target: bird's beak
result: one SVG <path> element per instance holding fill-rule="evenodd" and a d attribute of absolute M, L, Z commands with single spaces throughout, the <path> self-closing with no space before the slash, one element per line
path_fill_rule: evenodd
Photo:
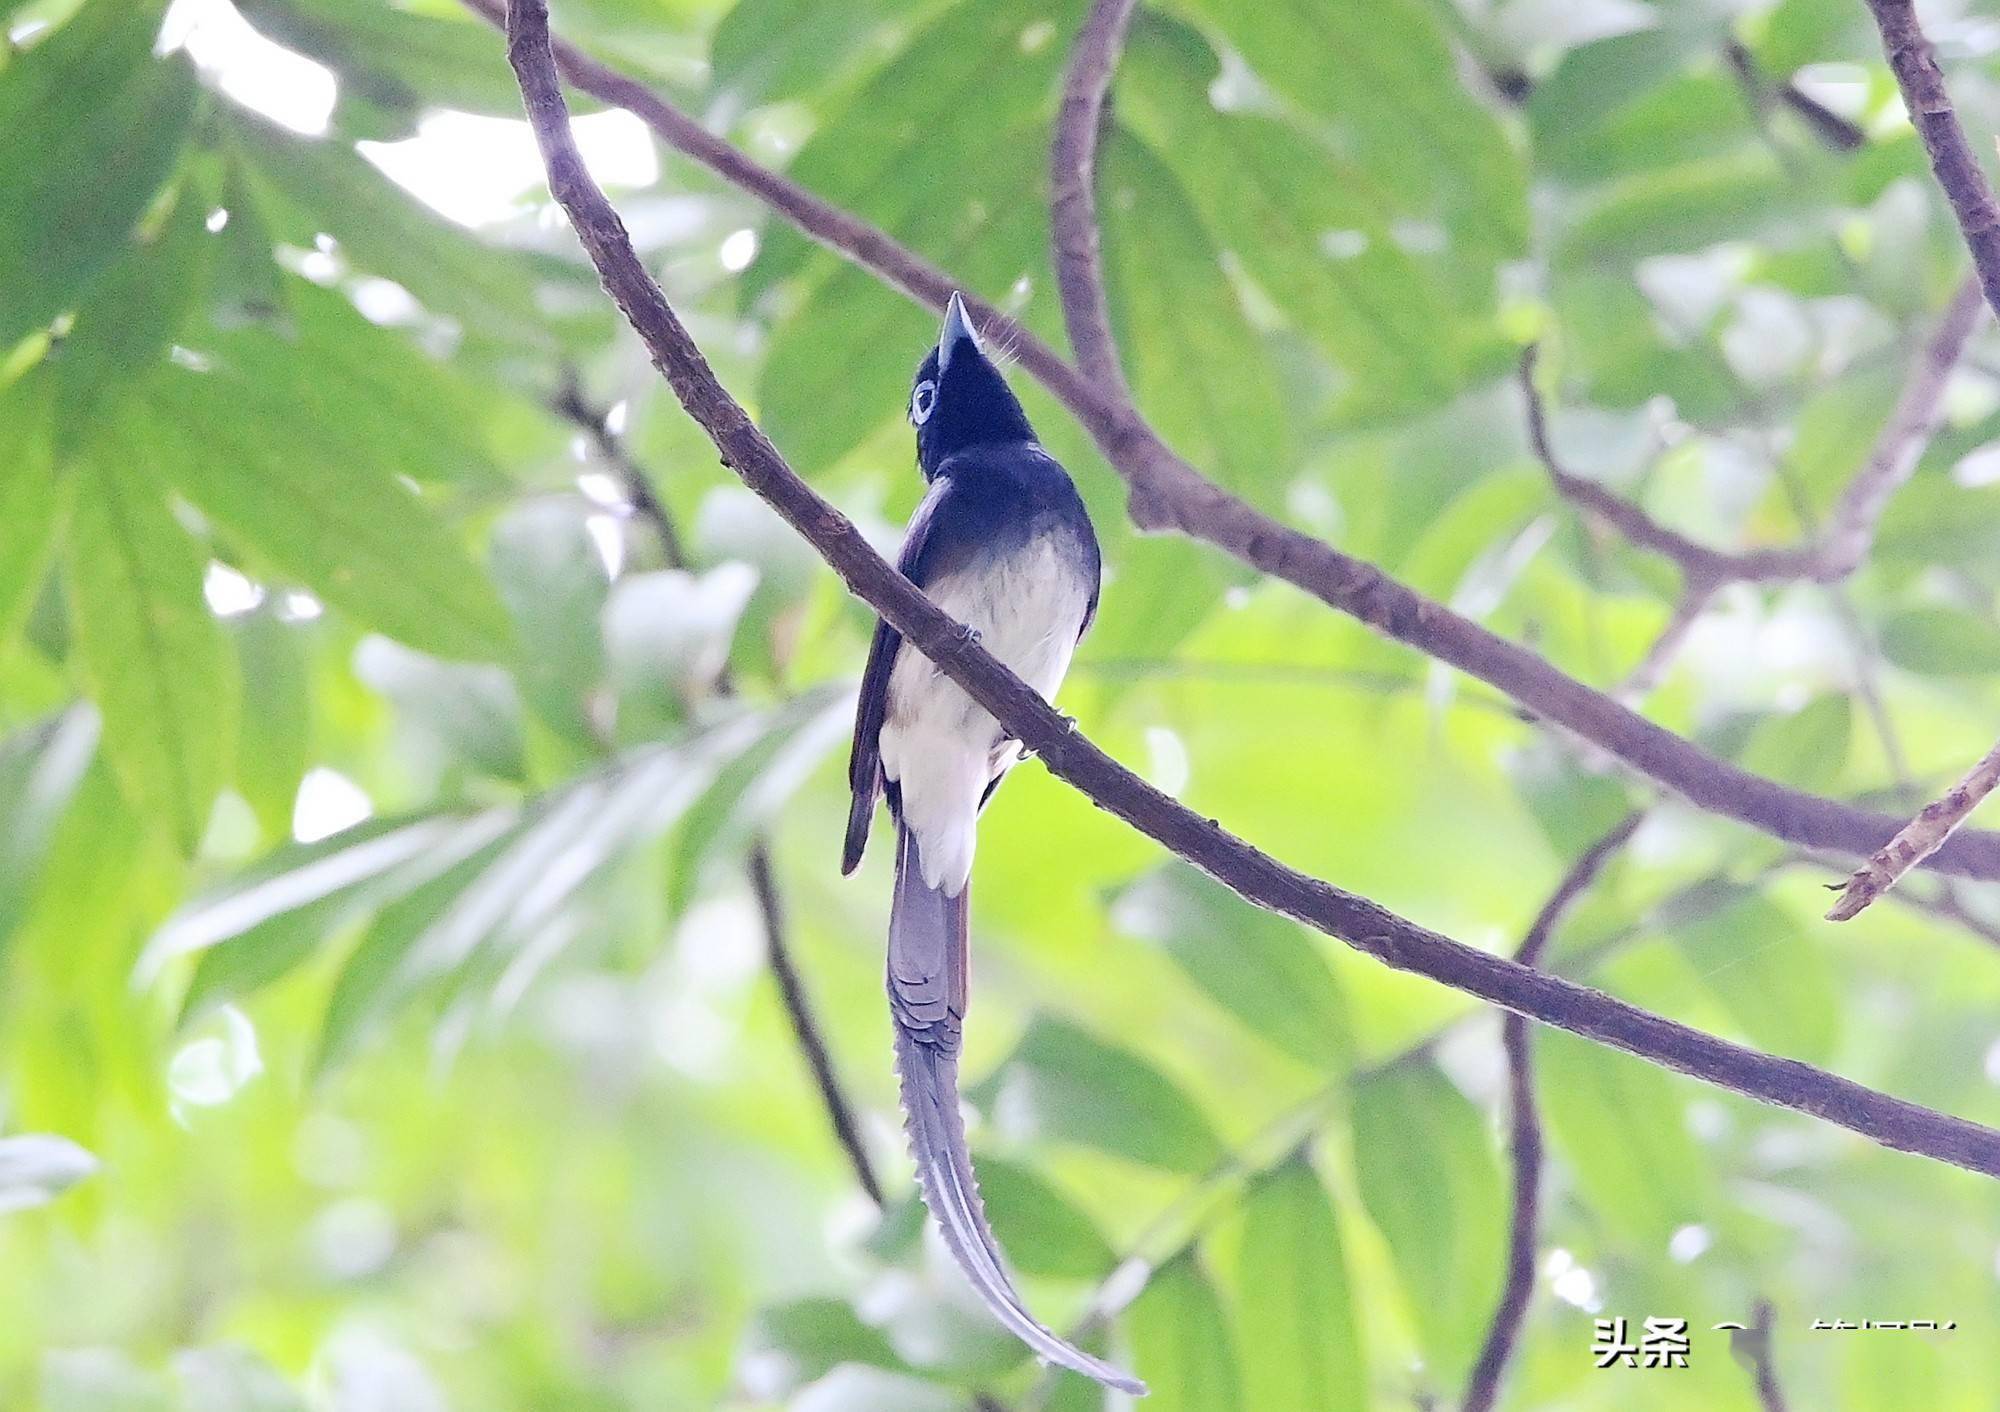
<path fill-rule="evenodd" d="M 943 375 L 956 351 L 967 346 L 976 351 L 983 351 L 983 347 L 967 315 L 963 299 L 959 293 L 954 292 L 949 301 L 937 348 L 939 375 Z"/>

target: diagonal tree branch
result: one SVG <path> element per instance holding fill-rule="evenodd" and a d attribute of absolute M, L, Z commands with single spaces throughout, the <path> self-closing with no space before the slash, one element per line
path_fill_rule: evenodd
<path fill-rule="evenodd" d="M 1378 570 L 1266 515 L 1210 481 L 1168 448 L 1129 402 L 1120 403 L 1025 329 L 1009 330 L 1020 364 L 1070 410 L 1130 488 L 1130 511 L 1141 528 L 1177 531 L 1212 545 L 1433 658 L 1446 662 L 1504 692 L 1537 718 L 1562 728 L 1691 803 L 1793 843 L 1864 857 L 1891 836 L 1902 820 L 1791 789 L 1718 759 L 1551 665 Z M 955 286 L 951 278 L 875 228 L 746 157 L 638 82 L 558 41 L 553 52 L 560 70 L 584 92 L 636 114 L 665 142 L 766 203 L 807 235 L 925 305 L 941 310 Z M 1929 862 L 1933 869 L 2000 881 L 2000 833 L 1962 832 Z M 473 12 L 504 28 L 504 0 L 461 0 Z M 990 328 L 1012 322 L 990 303 L 967 296 L 979 323 Z"/>
<path fill-rule="evenodd" d="M 1543 1150 L 1542 1128 L 1535 1095 L 1530 1038 L 1525 1019 L 1510 1013 L 1503 1023 L 1503 1041 L 1508 1063 L 1510 1102 L 1510 1139 L 1514 1168 L 1509 1250 L 1501 1297 L 1461 1401 L 1461 1412 L 1492 1412 L 1509 1359 L 1524 1324 L 1533 1289 L 1539 1227 L 1539 1208 Z M 1590 887 L 1610 859 L 1625 845 L 1644 817 L 1641 810 L 1627 815 L 1581 854 L 1538 913 L 1515 956 L 1521 966 L 1537 968 L 1558 925 L 1574 902 Z"/>
<path fill-rule="evenodd" d="M 550 48 L 546 0 L 509 0 L 508 51 L 556 198 L 612 295 L 688 413 L 714 441 L 723 462 L 813 546 L 844 582 L 1056 774 L 1092 801 L 1256 904 L 1309 925 L 1397 969 L 1415 972 L 1513 1011 L 1763 1102 L 1815 1115 L 1882 1144 L 2000 1177 L 2000 1132 L 1884 1094 L 1806 1064 L 1736 1045 L 1586 987 L 1459 943 L 1398 916 L 1372 901 L 1291 869 L 1177 802 L 1115 762 L 880 556 L 847 518 L 796 475 L 720 382 L 634 251 L 620 218 L 589 175 L 576 147 Z"/>

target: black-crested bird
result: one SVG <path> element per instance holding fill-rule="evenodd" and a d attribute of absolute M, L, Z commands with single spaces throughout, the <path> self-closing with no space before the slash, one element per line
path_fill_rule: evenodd
<path fill-rule="evenodd" d="M 860 860 L 878 797 L 885 797 L 897 829 L 896 876 L 888 941 L 887 978 L 902 1099 L 920 1190 L 958 1264 L 995 1317 L 1042 1358 L 1126 1391 L 1144 1393 L 1144 1384 L 1060 1339 L 1026 1309 L 983 1212 L 958 1105 L 957 1063 L 968 999 L 969 885 L 979 814 L 1019 754 L 1019 743 L 886 622 L 878 622 L 860 688 L 850 772 L 853 795 L 842 868 L 850 873 Z M 1039 444 L 1023 410 L 985 350 L 954 293 L 939 338 L 917 371 L 908 410 L 928 491 L 911 519 L 898 561 L 902 572 L 1044 698 L 1052 697 L 1097 609 L 1101 556 L 1090 520 L 1066 471 Z"/>

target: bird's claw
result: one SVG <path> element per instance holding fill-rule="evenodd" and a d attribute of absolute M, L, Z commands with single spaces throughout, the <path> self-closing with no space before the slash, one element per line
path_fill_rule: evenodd
<path fill-rule="evenodd" d="M 977 644 L 981 642 L 981 634 L 977 628 L 961 624 L 958 629 L 960 640 L 967 644 Z"/>

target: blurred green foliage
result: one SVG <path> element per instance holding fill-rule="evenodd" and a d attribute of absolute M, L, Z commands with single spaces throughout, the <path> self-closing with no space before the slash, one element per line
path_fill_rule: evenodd
<path fill-rule="evenodd" d="M 11 0 L 0 6 L 0 1333 L 0 1406 L 88 1412 L 743 1408 L 1099 1408 L 1097 1389 L 1039 1373 L 973 1304 L 908 1195 L 879 984 L 885 864 L 837 877 L 846 713 L 870 618 L 718 464 L 617 324 L 535 180 L 497 35 L 442 1 Z M 1963 259 L 1856 1 L 1164 0 L 1138 16 L 1101 168 L 1111 308 L 1138 398 L 1172 442 L 1225 484 L 1609 689 L 1638 661 L 1672 609 L 1674 577 L 1563 507 L 1526 451 L 1512 361 L 1539 339 L 1569 463 L 1718 546 L 1788 543 L 1811 530 L 1860 462 Z M 1507 1159 L 1498 1028 L 1465 1001 L 1247 907 L 1028 767 L 985 819 L 975 911 L 980 980 L 965 1066 L 990 1210 L 1040 1310 L 1137 1366 L 1163 1410 L 1451 1406 L 1486 1332 L 1506 1250 Z M 1751 1407 L 1753 1385 L 1712 1325 L 1776 1303 L 1775 1358 L 1794 1407 L 1988 1409 L 2000 1380 L 2000 1209 L 1980 1181 L 1709 1090 L 1565 1035 L 1535 1040 L 1550 1154 L 1536 1290 L 1504 1407 Z M 1116 479 L 1046 393 L 1016 382 L 1097 514 L 1110 580 L 1063 705 L 1122 759 L 1287 860 L 1480 945 L 1510 947 L 1571 860 L 1638 795 L 1492 696 L 1187 542 L 1134 536 Z M 574 0 L 556 25 L 818 192 L 881 225 L 1060 345 L 1045 212 L 1048 127 L 1081 0 Z M 1819 925 L 1824 872 L 1733 826 L 1664 803 L 1572 915 L 1550 963 L 1658 1011 L 1986 1122 L 2000 1121 L 2000 963 L 2000 893 L 1920 880 L 1846 929 Z M 1950 386 L 1945 423 L 1851 584 L 1731 589 L 1709 606 L 1648 713 L 1761 772 L 1822 793 L 1910 805 L 1991 742 L 2000 678 L 2000 346 L 1984 332 Z M 682 159 L 645 145 L 615 194 L 671 298 L 798 468 L 887 542 L 918 494 L 901 407 L 934 320 Z M 742 859 L 769 837 L 789 939 L 889 1197 L 878 1214 L 839 1153 L 777 994 Z M 1592 1371 L 1593 1317 L 1689 1319 L 1686 1371 Z M 2000 120 L 2000 70 L 1973 18 L 1938 30 L 1972 129 Z M 1813 1318 L 1956 1320 L 1955 1334 L 1811 1332 Z M 492 220 L 450 219 L 454 179 L 510 181 Z M 632 507 L 635 472 L 664 506 L 671 534 Z M 1825 110 L 1866 138 L 1829 144 Z"/>

